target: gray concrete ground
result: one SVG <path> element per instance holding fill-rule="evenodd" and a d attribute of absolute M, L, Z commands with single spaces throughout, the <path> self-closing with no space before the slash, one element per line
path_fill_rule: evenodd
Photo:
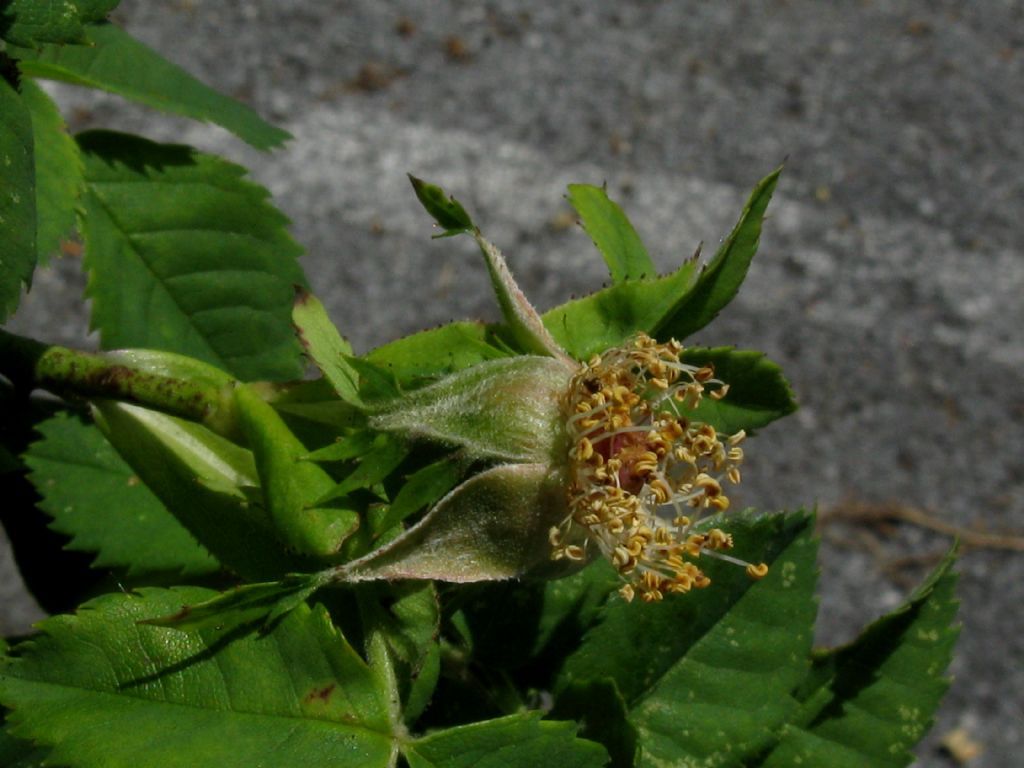
<path fill-rule="evenodd" d="M 758 258 L 739 299 L 698 341 L 762 349 L 783 365 L 802 401 L 802 411 L 752 442 L 741 502 L 764 508 L 817 504 L 831 514 L 904 503 L 968 530 L 1021 535 L 1024 530 L 1024 302 L 1024 5 L 1020 2 L 604 2 L 306 2 L 126 2 L 116 16 L 134 33 L 209 83 L 240 98 L 294 133 L 296 141 L 271 156 L 258 155 L 222 132 L 127 107 L 116 99 L 60 88 L 74 127 L 110 126 L 195 144 L 245 162 L 293 220 L 312 284 L 359 351 L 411 331 L 459 317 L 496 317 L 485 275 L 468 243 L 429 240 L 429 222 L 412 197 L 404 173 L 410 170 L 455 192 L 504 251 L 529 295 L 544 308 L 601 285 L 603 268 L 586 236 L 565 223 L 564 185 L 572 181 L 609 184 L 666 270 L 703 240 L 711 246 L 729 229 L 750 186 L 784 158 L 789 158 Z M 1020 766 L 1024 707 L 1024 554 L 997 547 L 967 550 L 961 564 L 962 638 L 953 668 L 955 681 L 919 761 L 922 766 L 954 765 L 937 747 L 940 736 L 961 727 L 985 749 L 970 766 Z M 820 641 L 834 644 L 898 601 L 948 538 L 908 523 L 884 526 L 832 519 L 823 529 Z M 43 274 L 11 326 L 49 340 L 82 344 L 87 322 L 77 262 L 65 259 Z M 20 592 L 8 555 L 0 553 L 0 630 L 19 630 L 38 614 Z"/>

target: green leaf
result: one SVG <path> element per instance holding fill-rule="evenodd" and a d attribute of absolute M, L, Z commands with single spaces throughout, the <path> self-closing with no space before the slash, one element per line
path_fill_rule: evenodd
<path fill-rule="evenodd" d="M 317 506 L 348 495 L 358 489 L 370 489 L 388 477 L 402 462 L 409 454 L 409 450 L 402 441 L 396 439 L 389 435 L 380 435 L 375 440 L 372 448 L 358 458 L 359 464 L 344 480 L 330 488 L 313 503 Z"/>
<path fill-rule="evenodd" d="M 802 706 L 760 765 L 770 768 L 779 766 L 827 764 L 839 768 L 867 765 L 892 768 L 910 765 L 914 757 L 910 750 L 929 729 L 935 711 L 950 682 L 944 674 L 951 660 L 959 628 L 953 626 L 958 603 L 955 596 L 956 575 L 952 568 L 954 557 L 952 551 L 903 606 L 869 626 L 853 643 L 819 656 L 808 679 L 797 693 Z"/>
<path fill-rule="evenodd" d="M 139 477 L 164 505 L 221 563 L 245 578 L 255 581 L 273 580 L 288 572 L 310 570 L 311 564 L 286 552 L 266 512 L 253 496 L 258 494 L 258 479 L 252 454 L 199 425 L 157 412 L 126 404 L 101 401 L 95 405 L 98 425 Z"/>
<path fill-rule="evenodd" d="M 420 469 L 408 476 L 376 528 L 378 534 L 387 531 L 396 526 L 412 514 L 434 503 L 455 487 L 467 467 L 467 463 L 457 455 L 450 455 Z"/>
<path fill-rule="evenodd" d="M 742 430 L 752 432 L 794 411 L 797 407 L 793 394 L 779 367 L 760 352 L 720 348 L 687 348 L 682 355 L 682 362 L 699 366 L 712 365 L 717 378 L 729 385 L 728 393 L 719 401 L 705 395 L 696 409 L 686 414 L 689 418 L 711 424 L 721 433 L 732 434 Z"/>
<path fill-rule="evenodd" d="M 542 607 L 539 616 L 533 654 L 553 659 L 557 669 L 568 655 L 578 647 L 580 638 L 595 625 L 609 596 L 622 586 L 621 579 L 606 559 L 600 558 L 576 573 L 569 576 L 544 582 Z"/>
<path fill-rule="evenodd" d="M 807 673 L 815 608 L 814 598 L 816 541 L 812 537 L 813 521 L 807 513 L 761 517 L 735 516 L 715 521 L 735 536 L 737 557 L 771 564 L 767 577 L 752 583 L 741 567 L 708 559 L 702 566 L 713 581 L 707 589 L 649 604 L 609 600 L 600 623 L 587 634 L 582 645 L 561 670 L 559 691 L 571 683 L 612 678 L 630 709 L 630 721 L 638 731 L 643 766 L 686 761 L 738 765 L 770 743 L 775 729 L 789 719 L 796 705 L 788 694 Z"/>
<path fill-rule="evenodd" d="M 114 10 L 119 4 L 121 0 L 75 0 L 80 15 L 83 21 L 88 22 L 98 22 L 104 20 L 110 12 Z"/>
<path fill-rule="evenodd" d="M 757 250 L 765 212 L 781 173 L 781 166 L 759 182 L 753 191 L 735 227 L 719 248 L 714 257 L 701 272 L 694 286 L 658 324 L 653 333 L 658 339 L 674 338 L 683 340 L 706 325 L 733 299 L 744 279 L 751 261 Z"/>
<path fill-rule="evenodd" d="M 305 422 L 315 429 L 323 430 L 324 426 L 329 427 L 330 434 L 336 437 L 340 429 L 358 429 L 365 426 L 366 418 L 362 409 L 340 400 L 327 380 L 322 378 L 312 380 L 294 381 L 272 386 L 263 385 L 266 396 L 276 410 L 288 416 L 292 423 Z M 330 440 L 328 435 L 324 434 L 325 439 Z"/>
<path fill-rule="evenodd" d="M 12 48 L 12 55 L 19 59 L 19 69 L 26 75 L 57 80 L 111 92 L 154 108 L 218 124 L 258 149 L 270 149 L 291 137 L 288 133 L 267 123 L 248 107 L 206 86 L 115 25 L 107 23 L 89 24 L 85 29 L 87 45 L 74 46 L 46 45 L 37 51 L 25 48 Z"/>
<path fill-rule="evenodd" d="M 321 302 L 309 292 L 302 290 L 297 292 L 291 318 L 298 332 L 300 343 L 305 351 L 327 379 L 341 399 L 360 407 L 358 373 L 348 364 L 346 357 L 352 356 L 352 349 L 329 318 Z"/>
<path fill-rule="evenodd" d="M 461 204 L 452 197 L 445 195 L 443 189 L 415 177 L 410 174 L 409 178 L 418 199 L 427 211 L 444 231 L 441 236 L 449 236 L 471 231 L 473 227 L 472 220 Z"/>
<path fill-rule="evenodd" d="M 37 428 L 42 438 L 31 445 L 23 458 L 30 469 L 29 478 L 42 498 L 39 506 L 53 518 L 52 529 L 71 537 L 70 550 L 96 552 L 93 567 L 125 569 L 130 577 L 163 573 L 178 573 L 188 578 L 216 572 L 221 567 L 142 482 L 95 427 L 65 413 L 42 422 Z"/>
<path fill-rule="evenodd" d="M 575 738 L 575 724 L 571 723 L 541 721 L 539 713 L 527 712 L 506 717 L 445 730 L 425 736 L 410 743 L 404 752 L 411 768 L 533 768 L 537 766 L 555 765 L 559 768 L 598 768 L 605 765 L 608 757 L 601 745 Z"/>
<path fill-rule="evenodd" d="M 377 440 L 378 434 L 370 430 L 357 430 L 338 438 L 332 443 L 309 453 L 302 457 L 303 460 L 324 463 L 354 460 L 369 451 Z"/>
<path fill-rule="evenodd" d="M 0 764 L 6 768 L 42 768 L 48 764 L 44 762 L 50 751 L 44 747 L 37 747 L 30 742 L 14 738 L 7 733 L 6 729 L 0 727 Z"/>
<path fill-rule="evenodd" d="M 652 332 L 664 318 L 672 313 L 681 296 L 685 295 L 693 284 L 694 263 L 686 262 L 670 275 L 648 280 L 635 280 L 611 286 L 583 298 L 569 302 L 544 313 L 543 322 L 557 342 L 574 358 L 583 360 L 620 344 L 640 331 Z"/>
<path fill-rule="evenodd" d="M 581 723 L 580 736 L 602 744 L 611 756 L 610 768 L 633 768 L 637 754 L 637 732 L 628 720 L 628 713 L 626 705 L 613 682 L 607 680 L 590 680 L 583 683 L 570 683 L 559 695 L 549 717 L 558 720 L 574 720 Z"/>
<path fill-rule="evenodd" d="M 83 167 L 77 144 L 68 134 L 63 120 L 56 106 L 46 93 L 27 77 L 22 82 L 22 98 L 31 115 L 34 140 L 34 157 L 36 181 L 37 230 L 36 243 L 39 265 L 45 265 L 49 256 L 57 250 L 60 242 L 73 228 L 75 221 L 75 208 L 84 187 Z"/>
<path fill-rule="evenodd" d="M 52 2 L 36 0 L 10 0 L 4 7 L 0 16 L 0 36 L 12 45 L 19 46 L 32 46 L 42 43 L 80 42 L 83 38 L 82 21 L 74 4 L 70 2 Z"/>
<path fill-rule="evenodd" d="M 146 589 L 139 595 L 110 595 L 91 602 L 75 616 L 62 616 L 43 622 L 41 637 L 22 647 L 20 656 L 0 667 L 0 701 L 11 709 L 7 725 L 13 735 L 52 747 L 50 762 L 75 768 L 138 768 L 141 759 L 146 765 L 289 768 L 300 765 L 375 767 L 388 766 L 395 746 L 384 700 L 366 664 L 331 624 L 325 610 L 300 606 L 263 635 L 219 632 L 210 628 L 189 634 L 137 622 L 179 610 L 183 603 L 197 603 L 214 594 L 206 590 L 182 589 L 171 591 Z M 110 723 L 117 723 L 116 738 L 112 738 Z"/>
<path fill-rule="evenodd" d="M 354 509 L 346 508 L 344 499 L 330 506 L 326 506 L 327 496 L 337 486 L 329 474 L 315 462 L 301 460 L 310 452 L 288 428 L 278 413 L 249 386 L 243 385 L 235 389 L 235 403 L 240 425 L 254 456 L 259 477 L 264 505 L 274 529 L 288 549 L 300 555 L 331 559 L 338 555 L 343 543 L 360 525 L 359 515 Z"/>
<path fill-rule="evenodd" d="M 440 672 L 440 646 L 438 641 L 440 614 L 437 592 L 432 582 L 407 581 L 393 584 L 367 584 L 358 586 L 358 602 L 365 634 L 378 634 L 385 642 L 389 651 L 389 664 L 396 678 L 395 683 L 402 702 L 402 718 L 407 726 L 411 726 L 429 703 Z"/>
<path fill-rule="evenodd" d="M 584 228 L 593 240 L 608 265 L 612 281 L 617 284 L 629 280 L 655 278 L 657 271 L 641 240 L 621 208 L 609 199 L 604 188 L 580 184 L 570 184 L 568 200 L 579 215 Z"/>
<path fill-rule="evenodd" d="M 347 356 L 344 361 L 359 374 L 359 396 L 363 401 L 372 403 L 381 400 L 388 400 L 399 396 L 401 392 L 398 382 L 390 369 L 366 359 L 353 356 Z"/>
<path fill-rule="evenodd" d="M 550 578 L 565 572 L 552 573 L 543 565 L 531 573 L 531 579 L 479 584 L 471 592 L 463 591 L 457 615 L 459 630 L 474 663 L 483 667 L 513 671 L 518 679 L 526 675 L 530 684 L 550 690 L 552 671 L 560 668 L 568 655 L 577 649 L 583 636 L 596 622 L 609 595 L 623 585 L 621 579 L 605 558 L 599 558 L 589 565 L 564 578 Z M 537 671 L 538 677 L 530 676 L 530 671 Z M 551 564 L 552 569 L 563 564 Z"/>
<path fill-rule="evenodd" d="M 34 47 L 44 43 L 84 43 L 84 23 L 101 20 L 118 5 L 119 0 L 59 0 L 10 0 L 4 9 L 0 21 L 0 36 L 14 46 Z"/>
<path fill-rule="evenodd" d="M 143 621 L 142 623 L 188 631 L 214 628 L 221 632 L 230 631 L 240 626 L 259 624 L 266 628 L 274 621 L 295 609 L 324 584 L 324 578 L 318 574 L 290 574 L 280 581 L 242 585 L 194 604 L 187 604 L 173 614 Z"/>
<path fill-rule="evenodd" d="M 369 361 L 388 368 L 403 387 L 410 387 L 472 366 L 485 361 L 508 356 L 507 352 L 494 345 L 493 333 L 489 327 L 479 322 L 464 321 L 453 323 L 398 339 L 371 351 L 366 357 Z"/>
<path fill-rule="evenodd" d="M 2 185 L 0 189 L 0 322 L 5 321 L 18 305 L 22 289 L 29 287 L 36 262 L 36 216 L 32 124 L 29 112 L 21 97 L 4 78 L 0 75 L 0 167 L 2 171 Z"/>
<path fill-rule="evenodd" d="M 179 352 L 215 364 L 243 379 L 292 379 L 302 375 L 300 352 L 290 321 L 295 284 L 305 282 L 296 260 L 301 250 L 287 233 L 285 217 L 268 203 L 266 190 L 244 179 L 243 168 L 182 146 L 156 144 L 139 138 L 106 132 L 91 132 L 78 137 L 85 163 L 87 190 L 83 198 L 83 221 L 93 325 L 100 330 L 105 347 L 145 347 Z"/>

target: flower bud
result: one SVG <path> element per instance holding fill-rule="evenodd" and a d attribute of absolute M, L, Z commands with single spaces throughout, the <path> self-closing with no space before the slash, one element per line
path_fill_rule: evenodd
<path fill-rule="evenodd" d="M 562 398 L 573 369 L 565 363 L 550 357 L 528 355 L 488 361 L 455 373 L 433 384 L 386 403 L 370 416 L 370 425 L 376 429 L 396 433 L 411 439 L 428 440 L 459 447 L 472 459 L 496 461 L 555 463 L 567 447 L 562 429 Z"/>

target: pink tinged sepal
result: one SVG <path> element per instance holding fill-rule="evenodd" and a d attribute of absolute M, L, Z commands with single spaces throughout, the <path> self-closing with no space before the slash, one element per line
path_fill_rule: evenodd
<path fill-rule="evenodd" d="M 564 476 L 546 463 L 500 465 L 477 474 L 449 493 L 418 523 L 397 538 L 370 554 L 334 569 L 333 580 L 344 582 L 405 579 L 429 579 L 453 582 L 472 582 L 515 578 L 549 566 L 550 560 L 549 529 L 567 516 Z"/>

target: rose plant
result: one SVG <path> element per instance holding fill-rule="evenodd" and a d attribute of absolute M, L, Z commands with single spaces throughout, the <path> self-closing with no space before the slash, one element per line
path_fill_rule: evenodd
<path fill-rule="evenodd" d="M 610 270 L 609 286 L 540 315 L 517 286 L 504 258 L 458 202 L 433 185 L 412 177 L 413 190 L 444 236 L 471 236 L 479 246 L 502 315 L 499 323 L 453 322 L 356 355 L 310 290 L 284 218 L 239 166 L 195 149 L 104 130 L 67 136 L 60 113 L 36 79 L 64 80 L 221 125 L 265 150 L 288 137 L 244 107 L 206 88 L 104 18 L 117 0 L 13 0 L 4 9 L 0 125 L 0 309 L 8 317 L 39 264 L 75 229 L 84 246 L 92 318 L 104 352 L 77 351 L 0 331 L 4 521 L 30 589 L 53 614 L 28 635 L 0 643 L 0 764 L 7 766 L 533 766 L 538 765 L 905 766 L 939 703 L 956 635 L 952 553 L 899 608 L 838 649 L 812 648 L 816 569 L 813 513 L 735 511 L 728 500 L 752 436 L 797 406 L 779 367 L 755 351 L 686 345 L 736 294 L 752 260 L 779 170 L 757 183 L 735 227 L 705 265 L 696 256 L 661 276 L 623 211 L 597 186 L 571 185 L 567 197 Z M 91 576 L 72 557 L 87 552 Z"/>

